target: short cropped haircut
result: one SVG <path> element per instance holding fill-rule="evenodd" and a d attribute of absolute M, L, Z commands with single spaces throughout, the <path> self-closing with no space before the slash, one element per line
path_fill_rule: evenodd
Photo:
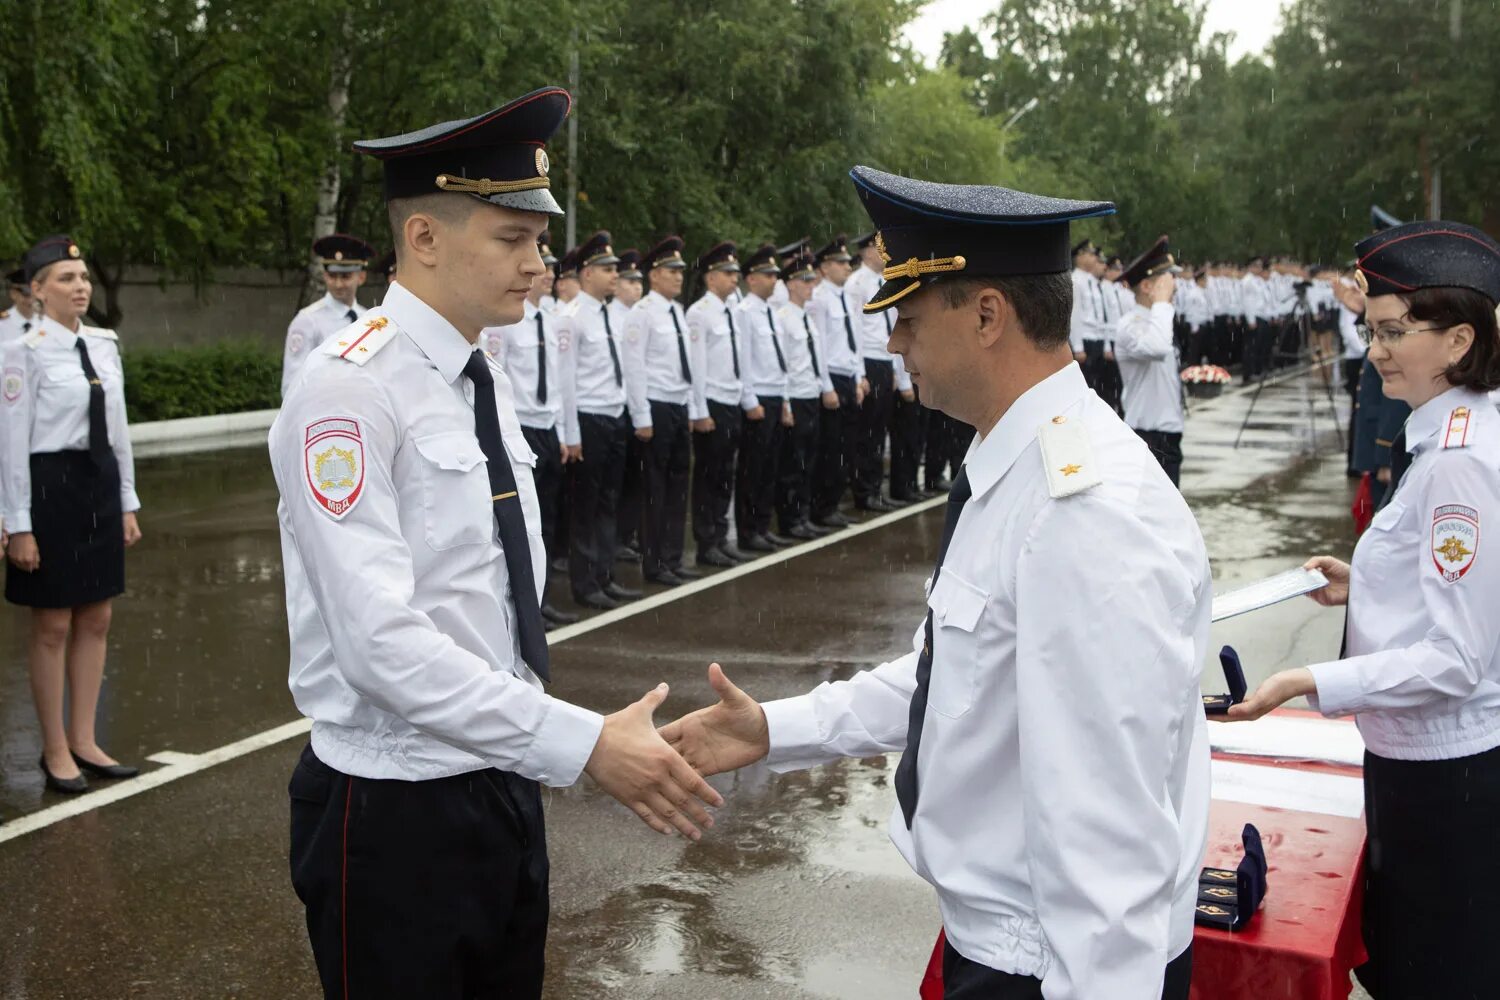
<path fill-rule="evenodd" d="M 412 215 L 420 213 L 429 215 L 448 225 L 463 225 L 480 202 L 466 194 L 455 192 L 434 192 L 407 198 L 392 199 L 388 203 L 388 220 L 399 268 L 404 254 L 404 224 Z"/>
<path fill-rule="evenodd" d="M 946 306 L 952 310 L 967 305 L 983 289 L 992 288 L 1001 293 L 1011 305 L 1028 339 L 1041 351 L 1052 351 L 1069 341 L 1072 306 L 1072 281 L 1069 272 L 1051 274 L 998 277 L 968 277 L 940 278 L 935 281 Z"/>

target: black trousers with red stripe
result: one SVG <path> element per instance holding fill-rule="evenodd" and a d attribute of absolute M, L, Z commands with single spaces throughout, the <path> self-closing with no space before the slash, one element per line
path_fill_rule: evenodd
<path fill-rule="evenodd" d="M 420 997 L 424 1000 L 504 1000 L 541 997 L 548 911 L 548 863 L 539 790 L 535 782 L 493 768 L 426 782 L 353 778 L 325 766 L 307 747 L 290 778 L 292 885 L 305 906 L 308 931 L 326 999 L 373 1000 Z"/>

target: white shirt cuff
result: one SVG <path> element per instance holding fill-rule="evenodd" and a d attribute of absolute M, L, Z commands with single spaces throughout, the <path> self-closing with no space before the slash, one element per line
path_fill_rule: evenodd
<path fill-rule="evenodd" d="M 1316 685 L 1316 693 L 1307 697 L 1311 705 L 1325 717 L 1337 717 L 1349 715 L 1356 711 L 1362 700 L 1362 691 L 1357 668 L 1349 659 L 1318 664 L 1309 667 Z"/>
<path fill-rule="evenodd" d="M 523 774 L 551 787 L 567 787 L 576 782 L 593 751 L 602 730 L 603 716 L 555 698 L 549 698 L 548 708 L 534 734 L 531 746 L 519 769 Z"/>
<path fill-rule="evenodd" d="M 812 700 L 808 695 L 762 703 L 767 722 L 770 748 L 766 761 L 771 770 L 779 773 L 807 768 L 823 762 L 829 757 L 823 750 L 823 742 Z"/>
<path fill-rule="evenodd" d="M 32 533 L 32 523 L 29 509 L 10 512 L 5 518 L 6 530 L 9 534 Z"/>
<path fill-rule="evenodd" d="M 121 495 L 122 507 L 122 513 L 131 513 L 139 511 L 142 506 L 137 493 L 132 487 L 128 489 L 122 489 Z"/>

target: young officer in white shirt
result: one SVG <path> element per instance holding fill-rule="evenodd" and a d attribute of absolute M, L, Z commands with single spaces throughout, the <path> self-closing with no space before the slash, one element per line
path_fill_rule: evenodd
<path fill-rule="evenodd" d="M 707 430 L 708 415 L 702 373 L 690 361 L 690 330 L 679 301 L 686 263 L 682 256 L 683 242 L 679 236 L 666 237 L 639 259 L 651 290 L 632 307 L 625 321 L 625 349 L 623 353 L 629 411 L 643 461 L 641 539 L 643 576 L 646 580 L 672 588 L 702 575 L 683 563 L 691 458 L 691 436 L 693 430 Z"/>
<path fill-rule="evenodd" d="M 709 817 L 697 803 L 720 799 L 656 734 L 649 715 L 665 694 L 665 685 L 607 719 L 549 696 L 542 686 L 551 673 L 536 587 L 545 562 L 530 451 L 517 419 L 509 377 L 475 346 L 483 327 L 518 322 L 531 282 L 544 270 L 535 242 L 559 207 L 549 192 L 544 144 L 567 114 L 571 99 L 565 90 L 547 87 L 480 116 L 395 137 L 357 142 L 354 149 L 382 159 L 400 275 L 379 309 L 338 334 L 309 360 L 270 432 L 270 453 L 278 485 L 291 645 L 290 688 L 300 710 L 312 719 L 311 742 L 292 775 L 290 864 L 326 995 L 460 999 L 478 996 L 541 997 L 548 908 L 548 866 L 539 787 L 572 785 L 583 771 L 655 829 L 693 836 Z"/>
<path fill-rule="evenodd" d="M 564 468 L 572 460 L 569 450 L 561 443 L 560 428 L 566 422 L 558 366 L 559 342 L 556 319 L 544 307 L 544 292 L 551 284 L 546 280 L 557 260 L 546 242 L 546 233 L 538 243 L 538 252 L 547 271 L 532 281 L 527 295 L 524 313 L 520 323 L 484 328 L 479 342 L 510 378 L 516 411 L 526 443 L 537 459 L 532 470 L 538 497 L 544 547 L 548 558 L 547 572 L 540 590 L 541 612 L 549 627 L 576 623 L 578 616 L 555 607 L 548 599 L 552 560 L 560 555 L 557 528 L 559 500 Z"/>
<path fill-rule="evenodd" d="M 781 535 L 801 541 L 821 537 L 836 529 L 811 525 L 812 497 L 821 419 L 825 405 L 838 403 L 825 355 L 823 331 L 807 309 L 818 279 L 813 257 L 805 250 L 787 262 L 782 277 L 788 292 L 788 302 L 777 311 L 778 321 L 786 333 L 787 392 L 793 420 L 783 435 L 779 459 L 776 506 Z"/>
<path fill-rule="evenodd" d="M 1070 352 L 1069 220 L 1112 212 L 1109 203 L 1063 201 L 994 188 L 931 184 L 856 166 L 853 180 L 891 255 L 882 294 L 867 310 L 899 309 L 891 340 L 929 404 L 975 426 L 978 434 L 949 497 L 943 541 L 910 654 L 798 698 L 758 705 L 711 666 L 710 678 L 722 701 L 665 727 L 662 733 L 704 774 L 768 758 L 777 771 L 902 749 L 891 832 L 899 851 L 937 891 L 947 937 L 943 976 L 948 997 L 1151 1000 L 1188 997 L 1195 908 L 1208 819 L 1209 756 L 1199 680 L 1210 624 L 1211 582 L 1207 554 L 1193 515 L 1144 445 L 1087 386 Z"/>
<path fill-rule="evenodd" d="M 1133 292 L 1135 300 L 1132 310 L 1121 319 L 1114 332 L 1115 352 L 1123 382 L 1122 401 L 1125 422 L 1145 441 L 1174 485 L 1179 485 L 1184 427 L 1183 388 L 1179 376 L 1180 366 L 1173 334 L 1175 277 L 1182 269 L 1175 264 L 1165 236 L 1121 273 L 1119 284 Z"/>
<path fill-rule="evenodd" d="M 284 398 L 306 359 L 334 333 L 344 328 L 364 314 L 365 308 L 357 302 L 357 292 L 367 279 L 367 267 L 374 254 L 373 248 L 364 240 L 344 234 L 333 234 L 313 242 L 312 251 L 321 266 L 326 292 L 322 298 L 300 310 L 289 325 L 285 344 L 281 390 Z"/>
<path fill-rule="evenodd" d="M 1368 844 L 1362 929 L 1370 961 L 1356 972 L 1373 997 L 1476 997 L 1493 995 L 1500 970 L 1490 914 L 1500 883 L 1488 861 L 1500 824 L 1500 566 L 1486 538 L 1500 512 L 1500 421 L 1486 394 L 1500 386 L 1500 339 L 1494 310 L 1500 298 L 1500 244 L 1476 228 L 1444 220 L 1396 226 L 1358 243 L 1356 281 L 1365 298 L 1365 331 L 1385 395 L 1413 408 L 1392 449 L 1392 481 L 1387 500 L 1354 550 L 1352 566 L 1327 555 L 1308 561 L 1332 582 L 1310 596 L 1325 606 L 1347 605 L 1346 647 L 1339 660 L 1277 672 L 1228 717 L 1254 719 L 1300 695 L 1329 717 L 1354 715 L 1365 745 L 1364 780 Z"/>

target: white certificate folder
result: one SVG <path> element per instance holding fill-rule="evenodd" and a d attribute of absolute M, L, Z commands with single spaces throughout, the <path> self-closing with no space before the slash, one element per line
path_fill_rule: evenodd
<path fill-rule="evenodd" d="M 1328 585 L 1328 579 L 1319 571 L 1299 568 L 1269 577 L 1243 588 L 1214 597 L 1212 608 L 1212 621 L 1217 622 L 1279 603 L 1312 592 Z"/>

